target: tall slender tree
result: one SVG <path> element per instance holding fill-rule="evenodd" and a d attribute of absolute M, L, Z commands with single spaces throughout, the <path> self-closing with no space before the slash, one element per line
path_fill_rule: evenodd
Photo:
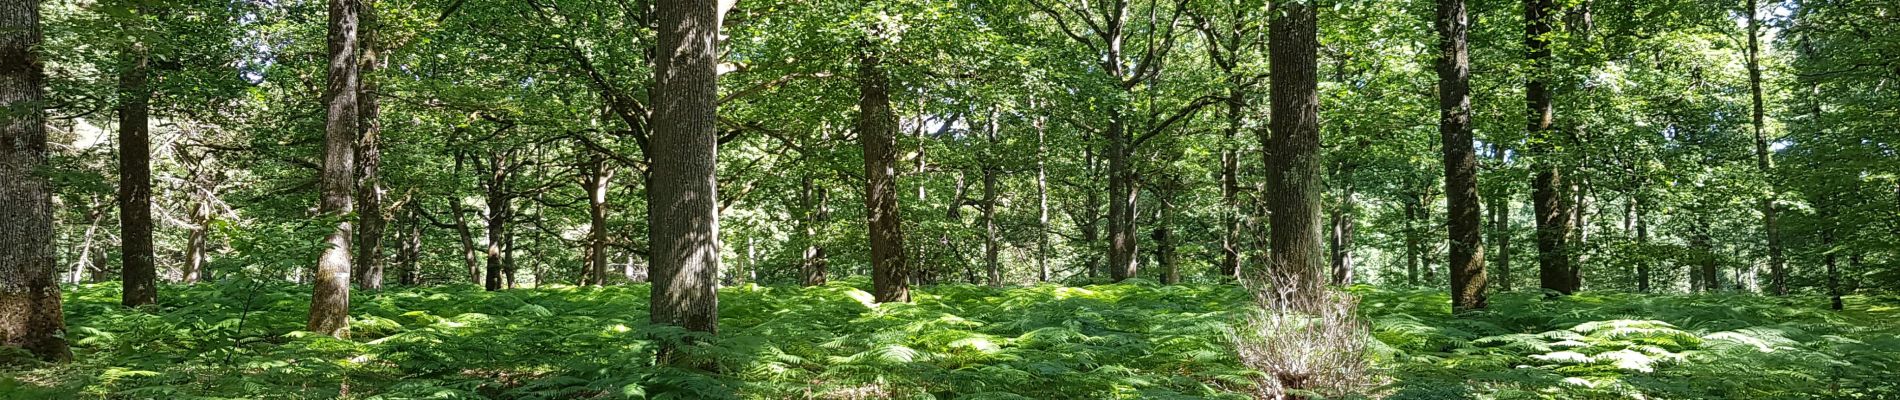
<path fill-rule="evenodd" d="M 1777 295 L 1788 295 L 1785 251 L 1780 236 L 1780 225 L 1775 200 L 1777 193 L 1774 177 L 1774 162 L 1770 152 L 1764 126 L 1765 122 L 1764 99 L 1762 83 L 1762 70 L 1760 64 L 1760 47 L 1761 27 L 1758 0 L 1746 0 L 1745 9 L 1748 39 L 1746 55 L 1746 63 L 1752 100 L 1751 121 L 1757 168 L 1766 182 L 1767 192 L 1759 201 L 1769 256 L 1770 278 L 1770 290 Z"/>
<path fill-rule="evenodd" d="M 1269 22 L 1270 114 L 1270 139 L 1265 161 L 1268 170 L 1266 195 L 1270 214 L 1270 267 L 1279 304 L 1297 311 L 1317 311 L 1323 294 L 1324 274 L 1328 261 L 1323 253 L 1324 239 L 1321 217 L 1321 171 L 1317 79 L 1317 11 L 1309 0 L 1275 0 L 1272 5 L 1274 11 Z"/>
<path fill-rule="evenodd" d="M 384 282 L 383 237 L 388 221 L 384 206 L 384 192 L 381 177 L 381 111 L 377 93 L 380 87 L 376 73 L 382 61 L 380 54 L 378 0 L 358 0 L 361 23 L 360 32 L 359 103 L 359 134 L 356 152 L 358 183 L 354 207 L 358 221 L 353 272 L 358 287 L 367 290 L 381 290 Z"/>
<path fill-rule="evenodd" d="M 42 172 L 48 165 L 48 139 L 45 132 L 44 93 L 45 76 L 41 53 L 43 40 L 38 0 L 0 1 L 0 183 L 0 223 L 0 347 L 19 347 L 45 360 L 68 360 L 72 356 L 63 335 L 64 325 L 60 291 L 56 278 L 53 220 L 53 188 L 49 177 Z"/>
<path fill-rule="evenodd" d="M 1563 174 L 1555 160 L 1558 136 L 1551 129 L 1554 117 L 1553 96 L 1548 80 L 1553 72 L 1550 45 L 1556 8 L 1553 0 L 1524 0 L 1526 60 L 1530 66 L 1526 83 L 1526 101 L 1528 113 L 1527 129 L 1535 176 L 1532 188 L 1538 250 L 1540 287 L 1563 294 L 1570 294 L 1576 290 L 1568 249 L 1568 240 L 1572 218 L 1564 194 L 1565 186 Z"/>
<path fill-rule="evenodd" d="M 857 127 L 865 162 L 866 191 L 865 198 L 871 248 L 872 275 L 875 300 L 881 302 L 909 302 L 909 292 L 899 209 L 897 200 L 896 169 L 896 147 L 897 123 L 891 107 L 888 77 L 876 48 L 867 39 L 860 44 L 857 67 L 859 91 Z"/>
<path fill-rule="evenodd" d="M 716 333 L 718 313 L 715 286 L 720 265 L 716 161 L 717 44 L 723 6 L 719 0 L 659 0 L 654 5 L 658 23 L 657 44 L 655 55 L 655 104 L 651 142 L 651 182 L 647 195 L 652 212 L 648 213 L 652 285 L 650 317 L 653 323 L 680 326 L 693 331 Z"/>
<path fill-rule="evenodd" d="M 1467 37 L 1470 27 L 1464 0 L 1437 0 L 1436 27 L 1439 37 L 1439 51 L 1437 63 L 1439 97 L 1441 146 L 1446 177 L 1444 182 L 1448 209 L 1449 261 L 1453 307 L 1457 310 L 1477 309 L 1486 307 L 1487 276 L 1484 267 L 1483 227 L 1478 191 L 1476 154 L 1472 136 L 1469 74 L 1470 68 Z"/>
<path fill-rule="evenodd" d="M 326 218 L 333 218 L 336 225 L 325 241 L 325 246 L 317 262 L 314 290 L 307 326 L 308 331 L 339 337 L 348 336 L 348 312 L 351 268 L 352 224 L 346 217 L 353 211 L 355 143 L 359 135 L 358 124 L 359 67 L 357 54 L 358 0 L 330 0 L 328 11 L 328 81 L 324 95 L 326 113 L 319 211 Z"/>
<path fill-rule="evenodd" d="M 139 29 L 143 21 L 135 20 L 122 25 L 130 37 L 120 55 L 118 77 L 118 157 L 119 177 L 118 200 L 120 209 L 122 254 L 122 304 L 128 307 L 155 304 L 157 295 L 157 274 L 154 257 L 152 205 L 152 177 L 149 123 L 151 88 L 149 84 L 150 66 L 150 52 Z M 143 7 L 133 6 L 138 12 L 133 18 L 143 18 Z"/>

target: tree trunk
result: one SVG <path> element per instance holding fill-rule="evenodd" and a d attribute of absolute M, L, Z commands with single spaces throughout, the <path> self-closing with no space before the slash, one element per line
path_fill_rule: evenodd
<path fill-rule="evenodd" d="M 1176 248 L 1171 228 L 1174 216 L 1174 211 L 1170 201 L 1162 200 L 1156 214 L 1155 224 L 1150 237 L 1155 243 L 1154 256 L 1156 264 L 1161 272 L 1160 277 L 1161 283 L 1171 285 L 1180 283 L 1180 275 L 1176 258 Z"/>
<path fill-rule="evenodd" d="M 1823 236 L 1824 262 L 1826 269 L 1826 278 L 1832 310 L 1838 311 L 1843 310 L 1844 305 L 1840 283 L 1840 275 L 1837 265 L 1837 253 L 1834 248 L 1835 244 L 1834 232 L 1833 227 L 1824 229 Z"/>
<path fill-rule="evenodd" d="M 375 291 L 381 290 L 384 283 L 383 235 L 388 221 L 383 208 L 384 195 L 380 175 L 381 158 L 380 147 L 380 109 L 376 93 L 379 89 L 375 72 L 380 66 L 378 34 L 377 0 L 359 0 L 362 23 L 360 29 L 361 55 L 359 75 L 363 77 L 359 91 L 360 112 L 359 119 L 359 136 L 356 151 L 358 178 L 355 209 L 358 222 L 355 263 L 353 270 L 358 288 Z"/>
<path fill-rule="evenodd" d="M 1322 274 L 1326 267 L 1321 230 L 1320 142 L 1317 85 L 1317 16 L 1312 2 L 1275 0 L 1271 6 L 1280 12 L 1271 16 L 1269 67 L 1272 72 L 1270 88 L 1270 130 L 1273 138 L 1266 158 L 1270 225 L 1271 272 L 1278 290 L 1277 306 L 1300 312 L 1318 313 L 1324 299 Z"/>
<path fill-rule="evenodd" d="M 421 284 L 421 272 L 419 266 L 423 232 L 421 224 L 412 213 L 409 217 L 409 231 L 404 235 L 400 258 L 402 262 L 402 270 L 399 280 L 400 284 L 413 287 Z"/>
<path fill-rule="evenodd" d="M 1508 292 L 1512 290 L 1513 277 L 1511 266 L 1511 248 L 1512 228 L 1510 218 L 1512 203 L 1513 191 L 1508 187 L 1500 187 L 1493 198 L 1491 207 L 1493 240 L 1497 248 L 1496 266 L 1498 290 Z M 1499 145 L 1493 144 L 1493 156 L 1501 169 L 1508 168 L 1506 154 L 1508 150 Z"/>
<path fill-rule="evenodd" d="M 490 155 L 484 184 L 486 213 L 484 217 L 486 240 L 485 272 L 483 281 L 485 290 L 494 291 L 503 289 L 506 285 L 505 241 L 508 231 L 507 224 L 512 217 L 511 201 L 507 185 L 513 162 L 509 151 L 496 151 Z"/>
<path fill-rule="evenodd" d="M 81 278 L 86 272 L 98 270 L 97 262 L 92 256 L 97 231 L 105 216 L 105 206 L 101 204 L 95 204 L 88 210 L 88 219 L 90 223 L 84 232 L 78 258 L 71 270 L 70 283 L 77 285 L 83 282 Z"/>
<path fill-rule="evenodd" d="M 328 84 L 324 93 L 327 110 L 325 125 L 324 150 L 320 212 L 328 218 L 336 218 L 336 226 L 326 239 L 327 245 L 318 262 L 307 330 L 337 337 L 347 337 L 351 263 L 352 223 L 346 218 L 353 208 L 354 176 L 354 143 L 358 135 L 358 75 L 357 48 L 358 8 L 356 0 L 330 0 L 328 12 Z"/>
<path fill-rule="evenodd" d="M 151 206 L 151 157 L 149 133 L 149 117 L 151 90 L 147 85 L 150 72 L 148 51 L 143 44 L 134 40 L 122 54 L 119 75 L 119 144 L 118 164 L 120 176 L 118 201 L 120 210 L 122 255 L 122 304 L 127 307 L 155 304 L 157 295 L 157 274 L 154 262 L 153 229 Z"/>
<path fill-rule="evenodd" d="M 1416 221 L 1418 217 L 1417 207 L 1411 203 L 1412 199 L 1408 198 L 1402 205 L 1404 216 L 1403 238 L 1405 249 L 1406 273 L 1406 283 L 1410 286 L 1417 286 L 1419 282 L 1422 241 L 1419 237 Z"/>
<path fill-rule="evenodd" d="M 189 222 L 193 225 L 189 228 L 186 252 L 186 259 L 181 271 L 181 283 L 198 283 L 203 277 L 207 259 L 207 246 L 211 209 L 209 193 L 203 193 L 201 198 L 192 200 Z"/>
<path fill-rule="evenodd" d="M 806 246 L 803 255 L 802 264 L 801 284 L 805 286 L 817 286 L 826 284 L 828 279 L 828 259 L 825 246 L 821 242 L 819 233 L 829 220 L 828 205 L 828 193 L 824 187 L 816 182 L 814 178 L 808 175 L 802 181 L 801 200 L 806 215 L 801 220 L 803 225 L 802 232 Z"/>
<path fill-rule="evenodd" d="M 1241 260 L 1242 239 L 1240 229 L 1240 218 L 1243 213 L 1238 200 L 1239 187 L 1239 162 L 1240 152 L 1236 149 L 1242 128 L 1245 109 L 1245 91 L 1238 87 L 1238 83 L 1230 81 L 1229 95 L 1227 101 L 1227 125 L 1223 132 L 1220 175 L 1222 213 L 1222 233 L 1221 242 L 1222 258 L 1218 270 L 1222 276 L 1238 277 Z"/>
<path fill-rule="evenodd" d="M 1486 293 L 1488 279 L 1484 266 L 1483 226 L 1478 191 L 1476 153 L 1472 137 L 1467 34 L 1470 28 L 1464 0 L 1438 0 L 1436 25 L 1439 36 L 1438 75 L 1441 145 L 1446 176 L 1445 189 L 1448 210 L 1449 262 L 1453 308 L 1460 311 L 1484 308 L 1487 304 Z"/>
<path fill-rule="evenodd" d="M 1777 206 L 1773 203 L 1778 191 L 1774 179 L 1774 165 L 1764 128 L 1764 104 L 1761 67 L 1759 62 L 1760 50 L 1761 22 L 1758 17 L 1759 8 L 1756 0 L 1747 0 L 1745 9 L 1748 34 L 1746 66 L 1748 70 L 1752 102 L 1752 127 L 1757 167 L 1767 184 L 1768 191 L 1759 202 L 1769 255 L 1770 284 L 1773 295 L 1788 295 L 1785 253 L 1781 241 Z"/>
<path fill-rule="evenodd" d="M 716 108 L 717 88 L 717 44 L 723 8 L 718 0 L 660 0 L 654 5 L 658 19 L 654 95 L 657 101 L 653 117 L 651 184 L 647 193 L 649 209 L 669 211 L 648 213 L 651 254 L 651 321 L 656 324 L 675 325 L 694 331 L 713 333 L 717 331 L 716 281 L 720 265 L 716 162 L 717 156 Z"/>
<path fill-rule="evenodd" d="M 1638 250 L 1644 253 L 1645 257 L 1639 259 L 1636 265 L 1636 273 L 1639 293 L 1648 293 L 1651 289 L 1651 271 L 1648 244 L 1648 228 L 1645 216 L 1645 210 L 1641 201 L 1640 197 L 1634 197 L 1633 202 L 1634 226 Z"/>
<path fill-rule="evenodd" d="M 1700 269 L 1699 278 L 1700 287 L 1702 291 L 1709 292 L 1719 291 L 1721 287 L 1719 265 L 1715 252 L 1714 245 L 1709 233 L 1710 228 L 1705 215 L 1698 214 L 1695 231 L 1690 239 L 1690 245 L 1695 252 Z"/>
<path fill-rule="evenodd" d="M 1527 130 L 1534 159 L 1533 206 L 1536 216 L 1540 287 L 1562 294 L 1570 294 L 1575 290 L 1568 278 L 1571 271 L 1567 244 L 1570 228 L 1570 213 L 1566 207 L 1562 189 L 1564 185 L 1562 173 L 1552 158 L 1556 157 L 1553 141 L 1558 138 L 1549 131 L 1554 117 L 1553 97 L 1547 81 L 1554 70 L 1551 65 L 1548 34 L 1552 31 L 1552 21 L 1556 6 L 1552 0 L 1524 0 L 1526 28 L 1524 39 L 1527 49 L 1527 60 L 1533 67 L 1526 85 L 1528 120 Z"/>
<path fill-rule="evenodd" d="M 1046 123 L 1043 116 L 1038 115 L 1033 123 L 1037 133 L 1037 156 L 1036 160 L 1037 178 L 1038 218 L 1036 260 L 1038 272 L 1038 282 L 1047 282 L 1051 278 L 1048 263 L 1049 233 L 1049 214 L 1048 181 L 1045 159 L 1047 151 L 1046 144 Z"/>
<path fill-rule="evenodd" d="M 584 189 L 588 196 L 589 223 L 588 246 L 588 258 L 586 270 L 582 275 L 583 284 L 601 286 L 606 284 L 608 257 L 607 197 L 609 184 L 616 170 L 608 166 L 604 156 L 594 154 L 590 162 L 591 166 L 588 174 L 584 179 Z"/>
<path fill-rule="evenodd" d="M 1136 186 L 1136 172 L 1132 162 L 1134 151 L 1124 118 L 1118 110 L 1111 110 L 1109 127 L 1106 133 L 1108 144 L 1108 233 L 1109 237 L 1108 268 L 1111 280 L 1118 282 L 1138 275 L 1137 259 L 1138 249 L 1135 234 L 1135 215 L 1139 190 Z"/>
<path fill-rule="evenodd" d="M 41 172 L 48 167 L 48 139 L 45 133 L 44 69 L 40 55 L 42 39 L 38 0 L 0 2 L 0 107 L 10 111 L 0 114 L 0 183 L 0 238 L 0 346 L 21 348 L 44 360 L 57 361 L 71 360 L 72 355 L 65 340 L 61 295 L 56 276 L 52 200 L 54 190 L 49 177 Z"/>
<path fill-rule="evenodd" d="M 1077 219 L 1082 241 L 1089 248 L 1084 254 L 1085 259 L 1084 266 L 1086 277 L 1095 278 L 1100 271 L 1101 253 L 1099 246 L 1100 242 L 1100 231 L 1098 223 L 1099 218 L 1097 213 L 1101 208 L 1100 193 L 1094 190 L 1084 190 L 1083 209 Z M 1084 168 L 1087 176 L 1086 182 L 1094 182 L 1099 170 L 1094 144 L 1085 139 L 1083 147 Z M 1900 189 L 1895 192 L 1900 194 Z"/>
<path fill-rule="evenodd" d="M 999 259 L 1000 248 L 999 231 L 996 222 L 996 204 L 999 194 L 998 180 L 999 170 L 985 162 L 981 165 L 983 197 L 981 207 L 985 242 L 984 253 L 988 282 L 991 286 L 1002 287 L 1004 278 Z M 997 114 L 993 109 L 985 123 L 985 134 L 987 142 L 992 146 L 999 146 Z"/>
<path fill-rule="evenodd" d="M 865 162 L 866 192 L 865 197 L 871 253 L 872 274 L 875 299 L 879 302 L 908 302 L 910 298 L 897 193 L 896 170 L 896 143 L 897 125 L 890 103 L 889 84 L 881 56 L 870 43 L 861 43 L 858 56 L 859 114 L 856 123 Z"/>
<path fill-rule="evenodd" d="M 1344 191 L 1341 202 L 1332 213 L 1330 222 L 1332 236 L 1331 249 L 1332 283 L 1336 285 L 1353 285 L 1354 260 L 1352 256 L 1353 241 L 1356 229 L 1356 223 L 1354 219 L 1356 203 L 1355 196 L 1355 187 L 1351 181 L 1343 183 Z M 1350 176 L 1350 172 L 1345 172 L 1342 176 Z"/>

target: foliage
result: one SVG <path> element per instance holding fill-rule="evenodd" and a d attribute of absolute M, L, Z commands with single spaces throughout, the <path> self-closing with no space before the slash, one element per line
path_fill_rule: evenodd
<path fill-rule="evenodd" d="M 85 285 L 68 292 L 69 336 L 79 356 L 73 364 L 12 366 L 0 380 L 0 398 L 177 398 L 356 399 L 459 398 L 957 398 L 982 399 L 1246 398 L 1261 373 L 1242 366 L 1226 336 L 1249 308 L 1250 297 L 1231 285 L 1160 285 L 1144 282 L 1076 287 L 1048 285 L 1010 289 L 962 285 L 930 286 L 918 291 L 915 304 L 870 305 L 861 279 L 808 288 L 745 285 L 722 288 L 721 335 L 683 348 L 684 361 L 717 364 L 712 374 L 653 363 L 656 341 L 681 339 L 685 333 L 646 324 L 646 286 L 592 288 L 559 286 L 492 292 L 465 285 L 356 294 L 352 340 L 300 333 L 308 288 L 275 284 L 227 283 L 164 287 L 165 309 L 128 310 L 118 306 L 116 284 Z M 1443 293 L 1355 288 L 1365 317 L 1372 325 L 1371 361 L 1391 382 L 1373 394 L 1396 399 L 1481 398 L 1873 398 L 1900 394 L 1892 374 L 1900 364 L 1900 298 L 1852 297 L 1846 312 L 1813 311 L 1817 297 L 1775 299 L 1727 294 L 1660 296 L 1590 293 L 1552 301 L 1528 293 L 1494 296 L 1492 309 L 1453 319 Z"/>

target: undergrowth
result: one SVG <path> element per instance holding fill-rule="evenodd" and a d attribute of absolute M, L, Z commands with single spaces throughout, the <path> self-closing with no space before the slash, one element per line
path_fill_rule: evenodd
<path fill-rule="evenodd" d="M 1130 283 L 1081 287 L 1046 286 L 1006 289 L 959 285 L 920 288 L 912 304 L 871 305 L 865 280 L 851 280 L 813 288 L 740 286 L 721 289 L 720 336 L 685 347 L 678 365 L 715 365 L 711 373 L 653 364 L 656 344 L 687 334 L 646 324 L 647 287 L 554 287 L 487 292 L 468 285 L 355 293 L 351 341 L 301 333 L 309 295 L 306 287 L 230 283 L 165 287 L 163 308 L 130 310 L 118 307 L 118 286 L 103 283 L 68 290 L 66 308 L 77 361 L 66 364 L 15 364 L 0 372 L 0 398 L 155 398 L 363 399 L 786 398 L 1089 399 L 1245 398 L 1262 374 L 1242 367 L 1225 335 L 1249 306 L 1248 296 L 1232 286 Z M 1746 295 L 1665 296 L 1591 293 L 1553 301 L 1531 294 L 1496 295 L 1490 310 L 1452 319 L 1443 293 L 1355 288 L 1372 325 L 1374 365 L 1390 379 L 1374 396 L 1401 399 L 1544 399 L 1896 398 L 1900 366 L 1900 299 L 1853 297 L 1847 312 L 1825 312 L 1818 297 L 1764 298 Z"/>

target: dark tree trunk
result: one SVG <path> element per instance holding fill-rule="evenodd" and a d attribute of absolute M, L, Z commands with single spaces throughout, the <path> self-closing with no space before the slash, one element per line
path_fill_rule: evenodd
<path fill-rule="evenodd" d="M 1236 149 L 1243 124 L 1246 100 L 1244 91 L 1238 87 L 1230 88 L 1227 104 L 1227 125 L 1224 129 L 1220 171 L 1221 203 L 1225 209 L 1222 215 L 1222 235 L 1221 242 L 1222 258 L 1218 270 L 1222 276 L 1237 277 L 1240 271 L 1242 240 L 1240 218 L 1243 213 L 1238 198 L 1239 188 L 1239 162 L 1240 152 Z"/>
<path fill-rule="evenodd" d="M 383 237 L 388 220 L 383 209 L 384 194 L 380 178 L 381 155 L 380 150 L 380 110 L 376 92 L 380 89 L 374 72 L 379 68 L 378 17 L 375 9 L 378 0 L 358 0 L 361 11 L 362 26 L 360 30 L 361 61 L 359 75 L 363 77 L 359 91 L 359 134 L 356 152 L 358 179 L 355 208 L 358 223 L 355 264 L 353 270 L 358 288 L 375 291 L 383 288 L 384 280 Z"/>
<path fill-rule="evenodd" d="M 157 295 L 157 274 L 154 262 L 153 227 L 151 208 L 151 157 L 149 133 L 149 117 L 151 90 L 147 84 L 150 72 L 148 51 L 141 42 L 132 41 L 122 55 L 119 76 L 119 144 L 118 164 L 120 176 L 118 201 L 120 206 L 123 287 L 122 304 L 128 307 L 156 304 Z"/>
<path fill-rule="evenodd" d="M 1176 246 L 1171 228 L 1174 210 L 1168 199 L 1162 199 L 1156 213 L 1151 238 L 1154 242 L 1154 256 L 1156 265 L 1160 270 L 1160 283 L 1171 285 L 1180 283 L 1180 275 L 1176 258 Z"/>
<path fill-rule="evenodd" d="M 485 272 L 483 281 L 485 290 L 490 291 L 501 290 L 507 286 L 507 264 L 505 258 L 506 238 L 508 234 L 508 222 L 513 218 L 511 197 L 508 192 L 508 184 L 514 163 L 512 151 L 496 151 L 490 155 L 484 183 L 486 212 L 484 220 L 485 224 L 486 244 Z"/>
<path fill-rule="evenodd" d="M 877 50 L 868 43 L 862 43 L 858 62 L 859 106 L 860 113 L 856 122 L 865 162 L 866 192 L 865 196 L 871 252 L 872 273 L 875 299 L 879 302 L 908 302 L 910 298 L 898 201 L 896 174 L 896 119 L 891 107 L 888 78 Z"/>
<path fill-rule="evenodd" d="M 1418 227 L 1415 221 L 1418 219 L 1418 207 L 1412 204 L 1413 198 L 1407 198 L 1402 206 L 1404 213 L 1403 239 L 1405 248 L 1406 278 L 1407 285 L 1414 286 L 1419 284 L 1421 253 L 1422 244 L 1418 232 Z"/>
<path fill-rule="evenodd" d="M 327 246 L 318 261 L 314 283 L 314 293 L 307 326 L 308 331 L 339 337 L 348 336 L 348 319 L 351 260 L 352 224 L 346 217 L 353 208 L 354 170 L 354 142 L 359 134 L 358 104 L 357 19 L 357 0 L 330 0 L 328 12 L 328 83 L 324 95 L 327 108 L 324 142 L 324 159 L 321 183 L 322 191 L 319 211 L 327 217 L 337 219 L 335 228 L 326 239 Z"/>
<path fill-rule="evenodd" d="M 1472 137 L 1467 34 L 1470 28 L 1464 0 L 1438 0 L 1436 25 L 1439 37 L 1439 56 L 1437 63 L 1441 136 L 1448 212 L 1449 260 L 1453 308 L 1459 311 L 1484 308 L 1486 304 L 1487 275 L 1484 267 L 1483 224 L 1478 191 L 1476 154 Z"/>
<path fill-rule="evenodd" d="M 1651 270 L 1648 243 L 1649 239 L 1647 222 L 1645 216 L 1645 210 L 1640 197 L 1633 197 L 1634 226 L 1638 250 L 1645 255 L 1636 264 L 1636 274 L 1639 293 L 1648 293 L 1651 289 Z"/>
<path fill-rule="evenodd" d="M 1106 133 L 1108 165 L 1108 271 L 1112 281 L 1121 281 L 1138 275 L 1137 257 L 1138 249 L 1135 219 L 1139 189 L 1135 186 L 1136 172 L 1132 162 L 1133 154 L 1132 141 L 1119 110 L 1111 110 L 1109 129 Z"/>
<path fill-rule="evenodd" d="M 1003 286 L 1003 274 L 999 260 L 1000 247 L 999 232 L 996 222 L 996 204 L 999 196 L 998 169 L 985 162 L 981 166 L 983 195 L 981 206 L 981 215 L 984 226 L 984 259 L 989 285 L 999 287 Z M 998 142 L 998 130 L 997 113 L 992 111 L 986 120 L 985 138 L 991 146 L 1001 146 Z"/>
<path fill-rule="evenodd" d="M 1757 167 L 1770 190 L 1758 203 L 1762 215 L 1769 257 L 1771 293 L 1784 296 L 1788 294 L 1785 252 L 1780 237 L 1780 226 L 1778 220 L 1778 209 L 1773 200 L 1777 192 L 1774 176 L 1774 165 L 1764 127 L 1764 103 L 1761 68 L 1759 63 L 1760 51 L 1761 22 L 1758 17 L 1759 8 L 1756 0 L 1746 0 L 1745 8 L 1748 36 L 1746 66 L 1748 70 L 1752 103 L 1752 127 Z"/>
<path fill-rule="evenodd" d="M 1046 142 L 1046 123 L 1042 116 L 1037 116 L 1034 125 L 1037 135 L 1037 182 L 1038 216 L 1036 260 L 1038 272 L 1038 282 L 1046 282 L 1051 278 L 1048 263 L 1049 233 L 1049 222 L 1048 180 L 1045 159 L 1047 153 Z"/>
<path fill-rule="evenodd" d="M 716 160 L 717 39 L 723 11 L 718 0 L 660 0 L 654 5 L 658 23 L 655 69 L 653 131 L 651 139 L 652 181 L 648 191 L 649 209 L 668 211 L 648 213 L 651 254 L 651 321 L 656 324 L 677 325 L 696 332 L 717 332 L 717 275 L 720 268 Z"/>
<path fill-rule="evenodd" d="M 402 271 L 399 278 L 399 284 L 413 287 L 421 284 L 421 272 L 419 266 L 423 232 L 422 225 L 412 213 L 409 217 L 409 231 L 404 235 L 400 257 L 402 265 Z"/>
<path fill-rule="evenodd" d="M 1709 233 L 1710 227 L 1703 214 L 1698 214 L 1694 233 L 1689 240 L 1691 248 L 1694 252 L 1699 270 L 1694 274 L 1699 287 L 1702 291 L 1711 292 L 1720 291 L 1720 271 L 1713 241 Z"/>
<path fill-rule="evenodd" d="M 1083 210 L 1077 216 L 1077 222 L 1081 237 L 1081 242 L 1090 248 L 1084 254 L 1084 268 L 1086 276 L 1094 279 L 1100 271 L 1101 265 L 1100 236 L 1099 216 L 1098 212 L 1101 208 L 1100 194 L 1092 188 L 1084 189 Z M 1099 173 L 1099 168 L 1095 151 L 1095 145 L 1085 138 L 1083 148 L 1084 168 L 1088 178 L 1084 182 L 1094 182 Z"/>
<path fill-rule="evenodd" d="M 40 54 L 42 39 L 38 0 L 0 2 L 0 107 L 10 111 L 0 114 L 0 183 L 0 238 L 0 346 L 21 348 L 42 359 L 57 361 L 70 360 L 72 355 L 63 336 L 64 325 L 60 291 L 56 277 L 52 197 L 54 191 L 49 177 L 41 172 L 48 167 L 48 140 L 44 129 L 44 69 Z"/>
<path fill-rule="evenodd" d="M 1321 214 L 1320 153 L 1317 83 L 1317 16 L 1312 2 L 1277 0 L 1271 6 L 1277 11 L 1270 19 L 1270 127 L 1272 139 L 1267 156 L 1267 196 L 1270 213 L 1270 270 L 1277 287 L 1279 306 L 1303 312 L 1317 312 L 1322 302 L 1326 259 L 1324 255 Z"/>
<path fill-rule="evenodd" d="M 1513 289 L 1513 276 L 1511 266 L 1511 248 L 1512 228 L 1510 218 L 1512 205 L 1513 190 L 1509 187 L 1501 186 L 1493 197 L 1491 208 L 1493 241 L 1497 248 L 1496 264 L 1498 290 L 1508 292 Z M 1500 169 L 1508 169 L 1506 154 L 1508 150 L 1501 146 L 1494 144 L 1492 148 L 1494 157 Z"/>
<path fill-rule="evenodd" d="M 1554 116 L 1553 97 L 1547 81 L 1553 72 L 1551 65 L 1548 34 L 1552 31 L 1552 21 L 1556 6 L 1552 0 L 1524 0 L 1526 30 L 1524 38 L 1527 49 L 1527 61 L 1533 66 L 1526 84 L 1528 119 L 1527 129 L 1534 161 L 1533 206 L 1536 216 L 1540 287 L 1563 294 L 1570 294 L 1576 290 L 1570 281 L 1571 271 L 1567 242 L 1570 229 L 1570 216 L 1563 194 L 1564 182 L 1562 174 L 1555 161 L 1554 147 L 1551 142 L 1558 138 L 1550 130 Z"/>
<path fill-rule="evenodd" d="M 828 203 L 828 191 L 813 178 L 808 176 L 803 179 L 801 194 L 803 207 L 806 214 L 801 221 L 803 225 L 802 234 L 806 245 L 802 260 L 801 284 L 807 286 L 826 285 L 828 278 L 828 260 L 826 248 L 821 242 L 819 233 L 829 220 Z"/>

